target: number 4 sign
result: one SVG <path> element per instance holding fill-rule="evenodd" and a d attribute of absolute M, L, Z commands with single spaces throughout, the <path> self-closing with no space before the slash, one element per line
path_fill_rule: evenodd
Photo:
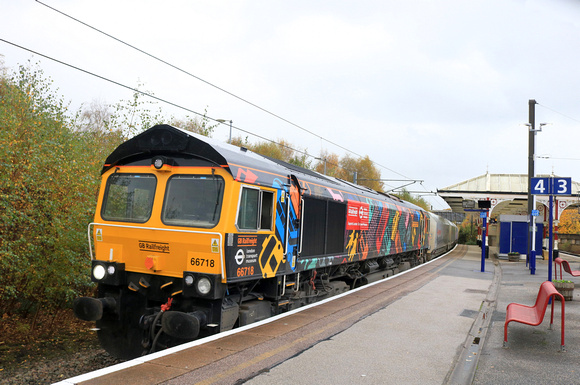
<path fill-rule="evenodd" d="M 550 178 L 537 178 L 533 177 L 535 178 L 531 178 L 531 194 L 534 195 L 548 195 L 550 194 L 549 183 Z"/>
<path fill-rule="evenodd" d="M 531 195 L 571 195 L 572 191 L 572 185 L 571 178 L 552 178 L 544 177 L 540 178 L 533 177 L 535 178 L 531 178 Z"/>

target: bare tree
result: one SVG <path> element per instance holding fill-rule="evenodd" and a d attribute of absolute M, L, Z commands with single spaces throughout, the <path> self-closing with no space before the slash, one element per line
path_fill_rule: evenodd
<path fill-rule="evenodd" d="M 78 127 L 81 131 L 94 132 L 103 132 L 107 131 L 108 126 L 111 116 L 111 112 L 107 104 L 98 100 L 93 100 L 87 109 L 83 106 Z"/>

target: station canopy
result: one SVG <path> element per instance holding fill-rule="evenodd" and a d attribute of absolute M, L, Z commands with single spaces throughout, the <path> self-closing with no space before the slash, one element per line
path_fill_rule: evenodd
<path fill-rule="evenodd" d="M 491 214 L 495 217 L 503 214 L 510 215 L 528 215 L 528 174 L 494 174 L 486 173 L 486 174 L 437 190 L 438 195 L 445 200 L 454 212 L 465 213 L 463 201 L 475 201 L 475 208 L 479 207 L 476 203 L 481 200 L 491 200 Z M 558 219 L 563 210 L 572 205 L 580 206 L 580 183 L 572 181 L 572 196 L 557 196 L 555 203 L 555 219 Z M 540 212 L 540 216 L 545 215 L 549 200 L 549 196 L 536 196 L 536 207 Z M 537 175 L 537 177 L 559 177 L 555 175 Z"/>

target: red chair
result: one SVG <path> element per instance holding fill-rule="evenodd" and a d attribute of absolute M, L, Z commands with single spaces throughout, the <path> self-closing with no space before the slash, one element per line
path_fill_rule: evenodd
<path fill-rule="evenodd" d="M 557 296 L 561 301 L 561 350 L 564 351 L 565 343 L 564 339 L 565 303 L 564 297 L 561 295 L 550 281 L 544 281 L 540 287 L 536 301 L 534 306 L 528 306 L 511 302 L 507 307 L 506 312 L 506 319 L 504 327 L 504 341 L 503 346 L 507 347 L 508 324 L 513 321 L 533 326 L 537 326 L 543 322 L 544 317 L 547 306 L 551 298 L 551 314 L 550 329 L 552 328 L 554 313 L 554 303 Z"/>
<path fill-rule="evenodd" d="M 569 262 L 558 257 L 554 260 L 555 272 L 556 279 L 558 279 L 557 270 L 556 266 L 559 265 L 560 269 L 560 279 L 563 279 L 562 274 L 562 267 L 563 267 L 565 271 L 574 277 L 580 277 L 580 270 L 572 270 L 569 264 Z"/>

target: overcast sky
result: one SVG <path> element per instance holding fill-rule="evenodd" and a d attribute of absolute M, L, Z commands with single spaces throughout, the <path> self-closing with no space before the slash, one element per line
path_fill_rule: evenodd
<path fill-rule="evenodd" d="M 131 44 L 316 134 L 312 135 L 226 93 L 133 50 L 33 0 L 0 0 L 0 38 L 135 88 L 139 83 L 157 96 L 216 119 L 234 120 L 232 125 L 273 140 L 284 139 L 316 156 L 323 149 L 342 155 L 345 151 L 329 141 L 370 158 L 380 165 L 383 179 L 424 179 L 423 185 L 408 186 L 411 191 L 434 191 L 486 173 L 527 173 L 528 141 L 528 99 L 536 99 L 536 123 L 552 123 L 537 134 L 536 154 L 550 157 L 536 160 L 536 174 L 551 173 L 580 181 L 580 0 L 566 0 L 308 1 L 244 1 L 42 0 L 45 4 Z M 6 67 L 14 69 L 32 59 L 52 78 L 60 93 L 76 107 L 97 100 L 108 104 L 131 98 L 132 92 L 0 41 L 0 51 Z M 192 114 L 159 103 L 167 114 L 179 117 Z M 229 126 L 218 127 L 214 137 L 227 141 Z M 426 197 L 437 210 L 447 208 L 442 199 Z"/>

